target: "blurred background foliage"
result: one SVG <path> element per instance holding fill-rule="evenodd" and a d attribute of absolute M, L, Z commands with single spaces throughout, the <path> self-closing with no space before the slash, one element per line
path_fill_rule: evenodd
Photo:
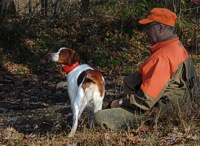
<path fill-rule="evenodd" d="M 111 70 L 116 73 L 125 74 L 133 72 L 149 54 L 148 49 L 149 45 L 145 33 L 145 27 L 138 24 L 138 19 L 139 20 L 147 16 L 153 7 L 164 7 L 173 11 L 178 15 L 178 19 L 176 27 L 176 31 L 187 50 L 191 52 L 197 65 L 199 65 L 200 30 L 199 23 L 200 9 L 199 0 L 164 0 L 106 0 L 33 0 L 0 0 L 0 14 L 1 18 L 0 33 L 0 46 L 1 62 L 7 60 L 14 62 L 21 63 L 29 67 L 33 73 L 40 73 L 41 69 L 46 63 L 48 53 L 61 47 L 64 46 L 70 47 L 77 50 L 81 56 L 82 62 L 86 62 L 101 68 L 107 72 L 111 72 Z M 37 65 L 33 63 L 37 61 Z"/>
<path fill-rule="evenodd" d="M 140 145 L 179 145 L 177 144 L 199 145 L 199 116 L 199 102 L 195 100 L 194 102 L 181 104 L 176 113 L 160 120 L 160 114 L 156 115 L 155 125 L 149 128 L 142 125 L 135 131 L 131 131 L 120 134 L 109 131 L 101 131 L 97 128 L 89 130 L 84 125 L 85 118 L 77 134 L 77 138 L 71 140 L 65 137 L 66 131 L 67 117 L 69 101 L 66 97 L 66 90 L 57 90 L 55 86 L 58 81 L 66 80 L 65 76 L 58 73 L 59 69 L 54 64 L 49 61 L 49 54 L 64 46 L 75 49 L 80 55 L 81 59 L 81 63 L 87 63 L 103 72 L 106 82 L 106 100 L 114 98 L 122 92 L 122 80 L 124 76 L 135 71 L 150 54 L 148 50 L 149 45 L 145 32 L 145 27 L 138 24 L 138 20 L 145 18 L 153 7 L 165 7 L 175 12 L 178 16 L 178 20 L 176 26 L 176 32 L 194 60 L 197 68 L 198 76 L 200 73 L 200 29 L 199 25 L 200 21 L 200 4 L 199 0 L 0 0 L 0 108 L 0 145 L 109 145 L 134 145 L 141 143 Z M 195 99 L 199 99 L 200 88 L 194 88 Z M 200 79 L 198 79 L 197 87 L 199 86 Z M 28 131 L 31 135 L 25 135 Z M 151 114 L 148 115 L 151 120 Z"/>

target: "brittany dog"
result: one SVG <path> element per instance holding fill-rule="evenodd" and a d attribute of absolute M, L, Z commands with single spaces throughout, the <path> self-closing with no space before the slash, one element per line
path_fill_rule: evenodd
<path fill-rule="evenodd" d="M 76 51 L 69 48 L 63 47 L 61 48 L 60 48 L 58 52 L 52 53 L 51 54 L 51 58 L 53 61 L 58 63 L 62 65 L 64 71 L 67 72 L 68 92 L 69 98 L 70 96 L 71 107 L 73 115 L 73 121 L 71 130 L 68 136 L 73 137 L 77 129 L 78 125 L 78 120 L 83 112 L 86 108 L 88 115 L 88 126 L 91 127 L 93 123 L 94 113 L 102 109 L 103 97 L 104 99 L 105 91 L 105 82 L 102 73 L 85 64 L 80 65 L 79 62 L 80 58 Z"/>

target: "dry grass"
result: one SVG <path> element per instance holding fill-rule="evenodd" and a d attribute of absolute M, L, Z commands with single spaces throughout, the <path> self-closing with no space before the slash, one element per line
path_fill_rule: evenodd
<path fill-rule="evenodd" d="M 65 77 L 61 76 L 53 64 L 49 63 L 47 54 L 58 47 L 65 45 L 76 48 L 81 54 L 82 62 L 88 62 L 102 70 L 105 76 L 106 80 L 107 99 L 104 104 L 108 101 L 112 99 L 121 92 L 120 84 L 121 85 L 123 76 L 130 72 L 133 72 L 149 54 L 146 49 L 145 36 L 135 23 L 130 28 L 135 30 L 122 33 L 121 29 L 129 28 L 130 22 L 136 22 L 134 18 L 122 19 L 98 15 L 95 19 L 93 17 L 89 18 L 57 19 L 53 20 L 28 17 L 28 20 L 24 18 L 12 19 L 5 20 L 0 27 L 2 34 L 0 45 L 0 104 L 0 145 L 16 146 L 27 145 L 33 146 L 44 145 L 62 146 L 67 145 L 98 145 L 158 145 L 200 145 L 200 109 L 200 93 L 199 80 L 194 93 L 196 100 L 189 103 L 178 104 L 177 108 L 175 113 L 161 117 L 158 112 L 152 120 L 152 113 L 146 113 L 146 117 L 150 119 L 136 129 L 121 133 L 103 130 L 97 127 L 90 129 L 86 129 L 86 116 L 81 119 L 78 130 L 74 138 L 67 138 L 69 130 L 67 119 L 67 114 L 70 112 L 69 101 L 66 97 L 66 90 L 56 90 L 57 83 L 65 80 Z M 28 10 L 25 0 L 16 0 L 18 9 L 20 14 L 27 14 Z M 191 55 L 195 62 L 197 69 L 197 74 L 200 75 L 200 68 L 198 51 Z M 40 6 L 34 5 L 36 13 L 40 10 Z M 186 41 L 189 36 L 183 36 Z M 186 42 L 189 47 L 192 43 Z M 131 38 L 129 34 L 134 34 Z M 92 54 L 90 57 L 86 54 Z M 119 24 L 124 25 L 123 28 Z"/>
<path fill-rule="evenodd" d="M 110 145 L 167 145 L 200 145 L 200 114 L 199 107 L 200 105 L 199 96 L 197 96 L 195 101 L 188 103 L 181 104 L 177 107 L 176 112 L 170 115 L 161 116 L 157 112 L 156 119 L 152 119 L 152 112 L 146 114 L 146 118 L 149 120 L 139 126 L 138 129 L 132 129 L 126 132 L 118 133 L 111 131 L 103 130 L 96 126 L 91 129 L 86 128 L 86 124 L 87 120 L 85 114 L 81 119 L 78 130 L 73 138 L 68 138 L 66 134 L 70 131 L 67 126 L 68 125 L 66 117 L 67 112 L 70 110 L 66 108 L 67 104 L 63 103 L 59 103 L 54 105 L 46 105 L 45 107 L 34 110 L 25 110 L 27 111 L 20 110 L 15 112 L 11 112 L 6 111 L 3 113 L 1 108 L 0 122 L 4 128 L 1 128 L 0 137 L 0 145 L 30 145 L 34 146 L 39 145 L 53 145 L 57 146 L 68 145 Z"/>

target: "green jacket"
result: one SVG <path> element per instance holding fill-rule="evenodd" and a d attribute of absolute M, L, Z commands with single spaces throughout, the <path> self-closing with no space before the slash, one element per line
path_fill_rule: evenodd
<path fill-rule="evenodd" d="M 141 89 L 141 85 L 143 81 L 143 78 L 141 73 L 137 72 L 124 78 L 124 82 L 125 88 L 129 88 L 129 92 L 128 92 L 124 94 L 129 94 L 123 98 L 123 102 L 122 105 L 125 106 L 129 106 L 129 107 L 142 109 L 143 111 L 147 111 L 151 109 L 153 107 L 158 105 L 158 106 L 162 104 L 165 105 L 168 103 L 174 103 L 178 101 L 189 100 L 193 97 L 192 96 L 191 90 L 195 83 L 195 78 L 196 74 L 194 65 L 192 60 L 189 56 L 189 58 L 179 64 L 177 68 L 166 82 L 165 84 L 157 95 L 156 97 L 153 97 Z M 153 88 L 149 90 L 154 90 L 154 88 Z M 162 77 L 162 74 L 159 75 Z"/>

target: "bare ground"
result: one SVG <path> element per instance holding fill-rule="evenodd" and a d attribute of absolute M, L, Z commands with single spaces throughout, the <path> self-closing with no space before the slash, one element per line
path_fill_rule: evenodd
<path fill-rule="evenodd" d="M 79 127 L 75 139 L 70 140 L 66 137 L 70 129 L 70 121 L 68 115 L 71 111 L 70 106 L 70 102 L 67 95 L 67 90 L 63 88 L 55 89 L 58 83 L 65 80 L 65 76 L 59 74 L 54 65 L 50 64 L 51 67 L 47 70 L 44 68 L 40 70 L 44 73 L 38 75 L 30 74 L 27 68 L 18 64 L 6 63 L 1 66 L 0 75 L 0 130 L 1 128 L 0 137 L 0 144 L 15 145 L 67 145 L 87 145 L 92 140 L 94 140 L 92 145 L 100 144 L 107 145 L 126 144 L 131 145 L 146 141 L 149 139 L 153 144 L 152 139 L 156 140 L 160 144 L 178 144 L 190 141 L 186 143 L 198 144 L 199 140 L 198 136 L 200 132 L 198 129 L 199 125 L 199 114 L 197 110 L 199 104 L 195 104 L 193 107 L 195 112 L 193 114 L 192 124 L 189 125 L 189 132 L 187 132 L 188 129 L 180 129 L 174 128 L 179 124 L 175 123 L 167 125 L 166 121 L 160 125 L 153 125 L 149 126 L 141 125 L 139 129 L 130 131 L 127 133 L 122 133 L 121 135 L 108 131 L 102 131 L 98 129 L 86 129 L 86 117 L 84 114 L 79 122 Z M 106 84 L 106 93 L 104 106 L 118 95 L 119 95 L 122 90 L 121 86 L 123 76 L 116 76 L 112 77 L 105 74 Z M 160 132 L 156 132 L 160 137 L 150 139 L 149 137 L 153 131 L 158 130 L 158 127 Z M 22 68 L 23 72 L 15 69 L 17 68 Z M 150 135 L 146 133 L 150 131 Z M 190 126 L 196 124 L 194 127 Z M 199 94 L 199 91 L 195 92 Z"/>
<path fill-rule="evenodd" d="M 65 80 L 65 76 L 60 75 L 56 71 L 51 73 L 45 72 L 40 76 L 29 74 L 23 74 L 15 73 L 15 68 L 16 64 L 9 64 L 9 68 L 12 68 L 11 71 L 13 74 L 7 72 L 6 68 L 1 67 L 0 74 L 1 75 L 0 82 L 0 124 L 1 128 L 13 127 L 19 132 L 25 134 L 30 134 L 32 133 L 42 135 L 47 133 L 52 134 L 56 134 L 63 133 L 63 131 L 66 131 L 68 125 L 67 120 L 67 114 L 71 112 L 69 99 L 67 95 L 67 90 L 62 88 L 56 89 L 56 85 L 60 82 Z M 118 78 L 118 81 L 105 76 L 107 82 L 106 87 L 107 92 L 106 93 L 105 101 L 109 101 L 119 94 L 121 77 Z"/>

